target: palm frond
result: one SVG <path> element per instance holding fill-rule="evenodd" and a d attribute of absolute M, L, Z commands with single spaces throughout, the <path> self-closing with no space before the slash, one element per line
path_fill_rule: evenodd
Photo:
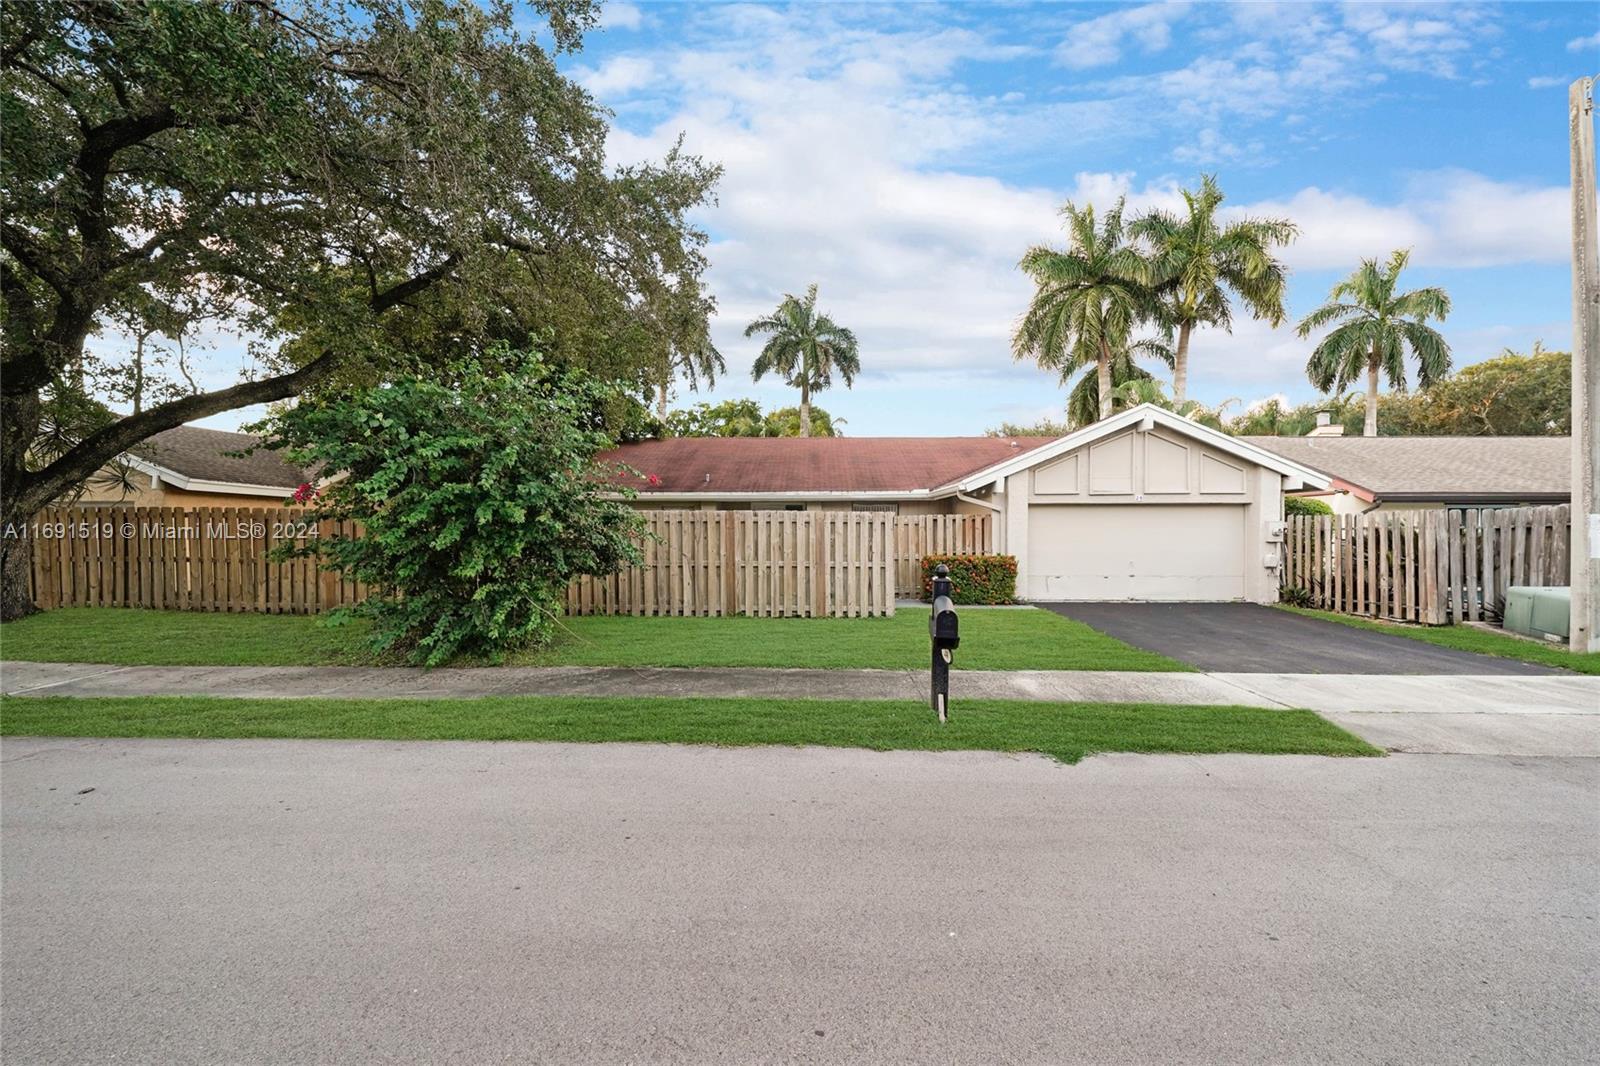
<path fill-rule="evenodd" d="M 1421 388 L 1429 388 L 1447 375 L 1451 365 L 1451 352 L 1448 344 L 1438 332 L 1419 322 L 1401 322 L 1398 327 L 1418 361 L 1418 383 Z"/>
<path fill-rule="evenodd" d="M 1329 302 L 1314 310 L 1303 318 L 1297 328 L 1298 335 L 1303 338 L 1326 325 L 1356 316 L 1365 316 L 1368 312 L 1359 305 L 1351 303 Z"/>

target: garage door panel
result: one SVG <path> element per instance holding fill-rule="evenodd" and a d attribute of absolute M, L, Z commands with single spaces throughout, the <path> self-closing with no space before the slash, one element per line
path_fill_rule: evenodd
<path fill-rule="evenodd" d="M 1044 600 L 1232 600 L 1244 598 L 1244 506 L 1234 505 L 1033 505 L 1029 509 L 1027 597 Z"/>

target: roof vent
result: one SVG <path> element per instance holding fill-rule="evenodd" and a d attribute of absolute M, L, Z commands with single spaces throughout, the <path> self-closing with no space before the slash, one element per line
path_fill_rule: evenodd
<path fill-rule="evenodd" d="M 1020 448 L 1020 443 L 1014 439 L 1009 442 L 1011 448 L 1015 449 Z"/>
<path fill-rule="evenodd" d="M 711 475 L 707 472 L 704 477 L 704 483 L 709 485 L 711 481 Z"/>

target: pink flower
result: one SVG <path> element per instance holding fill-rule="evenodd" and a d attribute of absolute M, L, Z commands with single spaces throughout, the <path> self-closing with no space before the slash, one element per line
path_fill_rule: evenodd
<path fill-rule="evenodd" d="M 660 477 L 656 473 L 652 473 L 647 476 L 647 481 L 650 486 L 655 487 L 660 486 L 662 482 Z"/>
<path fill-rule="evenodd" d="M 294 490 L 292 495 L 294 500 L 298 503 L 307 503 L 313 500 L 317 497 L 318 493 L 315 487 L 309 483 L 303 483 Z"/>

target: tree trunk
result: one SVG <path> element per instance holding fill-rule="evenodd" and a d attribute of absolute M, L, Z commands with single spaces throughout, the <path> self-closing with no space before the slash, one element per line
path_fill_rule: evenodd
<path fill-rule="evenodd" d="M 1180 325 L 1174 357 L 1173 376 L 1173 408 L 1181 408 L 1186 398 L 1188 371 L 1187 364 L 1188 350 L 1193 323 L 1185 322 Z"/>
<path fill-rule="evenodd" d="M 1375 352 L 1369 359 L 1365 419 L 1363 437 L 1376 437 L 1378 433 L 1377 423 L 1378 415 L 1379 373 L 1379 361 Z"/>
<path fill-rule="evenodd" d="M 0 434 L 5 439 L 0 454 L 0 621 L 13 621 L 35 611 L 28 586 L 31 561 L 31 543 L 19 529 L 33 516 L 19 497 L 27 480 L 26 453 L 40 422 L 41 407 L 37 392 L 6 393 L 0 400 Z"/>
<path fill-rule="evenodd" d="M 1113 388 L 1111 370 L 1111 355 L 1108 345 L 1102 340 L 1097 366 L 1097 378 L 1099 409 L 1099 420 L 1109 419 L 1113 412 Z"/>
<path fill-rule="evenodd" d="M 658 385 L 657 408 L 657 416 L 660 421 L 665 423 L 667 415 L 668 395 L 668 383 L 664 381 Z"/>
<path fill-rule="evenodd" d="M 23 534 L 29 516 L 23 516 L 8 507 L 0 509 L 0 621 L 7 622 L 14 621 L 37 611 L 29 589 L 31 565 L 31 539 Z"/>
<path fill-rule="evenodd" d="M 799 429 L 799 435 L 804 438 L 809 438 L 811 434 L 811 419 L 810 414 L 811 410 L 809 388 L 806 384 L 801 385 L 801 399 L 799 411 L 800 422 Z"/>

